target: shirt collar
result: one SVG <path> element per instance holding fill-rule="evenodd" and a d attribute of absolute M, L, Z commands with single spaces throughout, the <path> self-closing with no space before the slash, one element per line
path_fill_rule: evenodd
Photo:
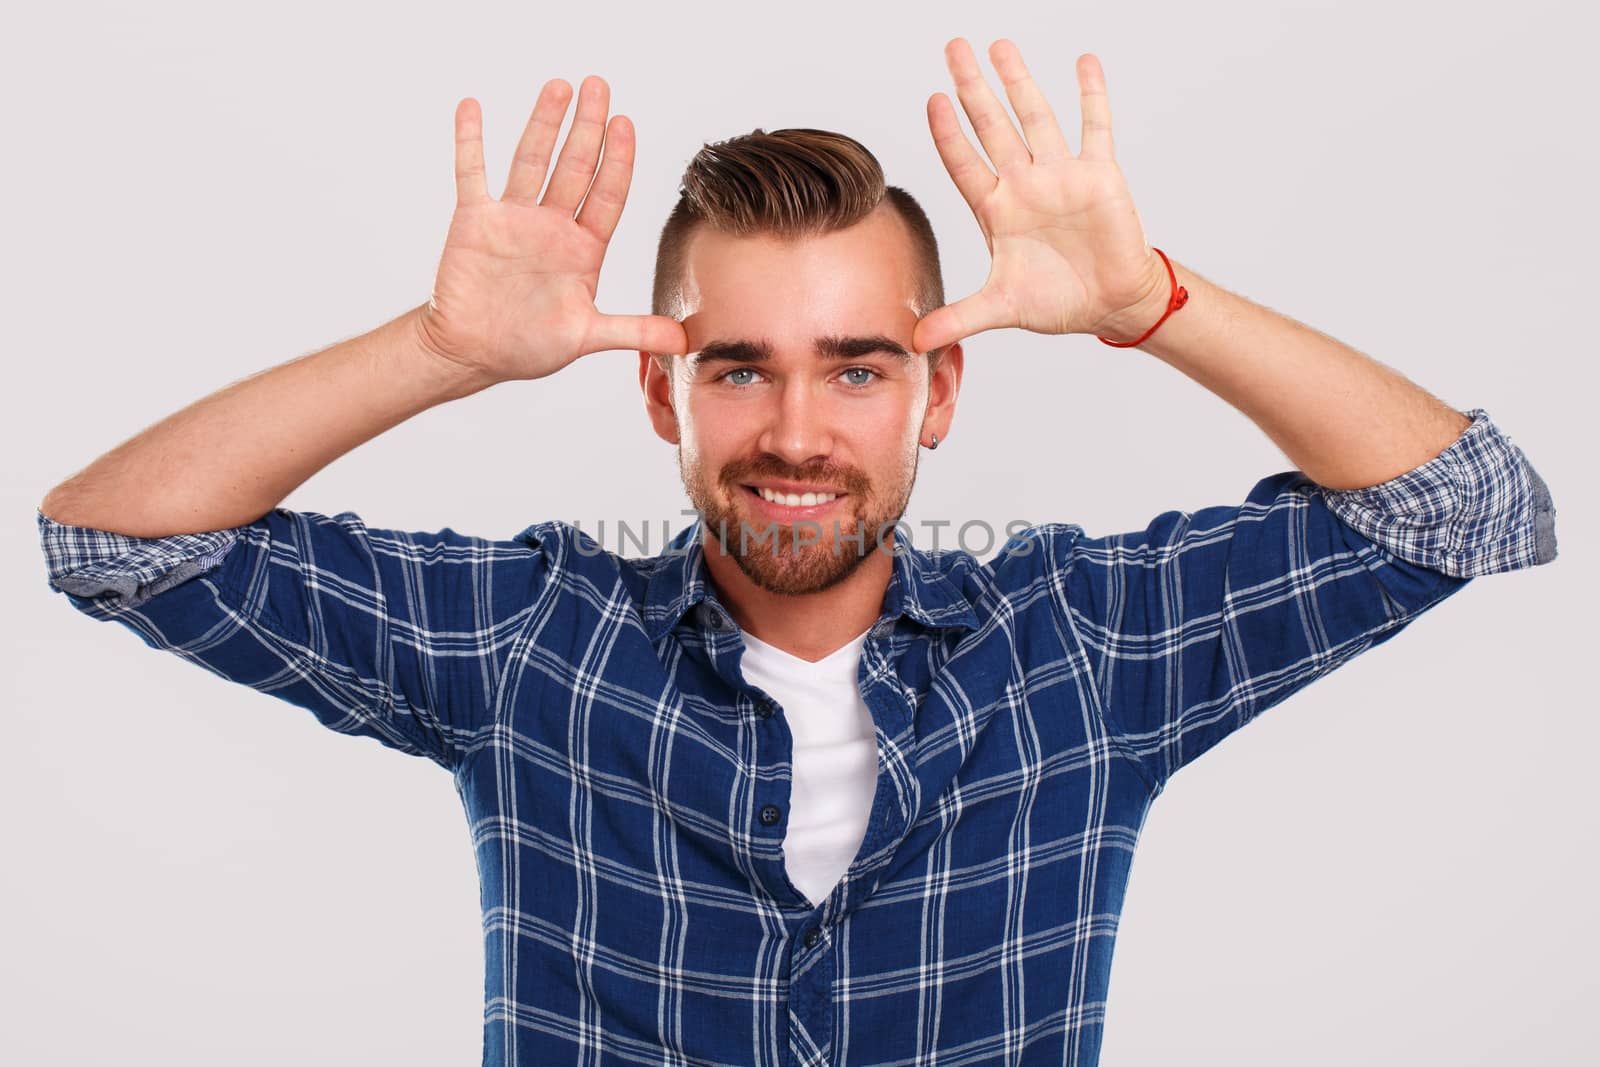
<path fill-rule="evenodd" d="M 645 627 L 652 643 L 659 641 L 681 621 L 684 615 L 702 601 L 720 605 L 705 562 L 702 519 L 698 516 L 670 539 L 648 581 L 643 615 Z M 886 591 L 881 619 L 891 621 L 903 616 L 929 628 L 977 629 L 979 624 L 969 600 L 951 580 L 943 574 L 929 554 L 899 539 L 892 575 Z"/>

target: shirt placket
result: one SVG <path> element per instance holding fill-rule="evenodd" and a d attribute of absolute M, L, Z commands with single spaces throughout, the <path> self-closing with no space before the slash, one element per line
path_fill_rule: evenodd
<path fill-rule="evenodd" d="M 895 620 L 884 617 L 873 627 L 863 647 L 857 683 L 876 725 L 879 768 L 872 809 L 860 852 L 874 857 L 864 864 L 853 863 L 828 898 L 817 907 L 802 911 L 810 903 L 788 877 L 780 848 L 772 849 L 773 859 L 750 858 L 765 890 L 789 912 L 785 921 L 789 938 L 788 1063 L 796 1065 L 827 1064 L 834 1044 L 835 1008 L 832 995 L 837 965 L 833 932 L 841 918 L 870 892 L 893 853 L 883 845 L 903 837 L 916 804 L 916 779 L 911 761 L 913 697 L 895 675 L 887 655 Z M 765 770 L 793 757 L 793 739 L 776 700 L 744 678 L 737 661 L 743 644 L 726 610 L 707 600 L 700 615 L 709 630 L 707 645 L 717 674 L 735 691 L 739 713 L 751 715 L 758 730 L 757 759 L 763 773 L 754 790 L 754 825 L 748 830 L 752 838 L 770 837 L 782 846 L 792 793 L 792 778 L 767 776 Z"/>

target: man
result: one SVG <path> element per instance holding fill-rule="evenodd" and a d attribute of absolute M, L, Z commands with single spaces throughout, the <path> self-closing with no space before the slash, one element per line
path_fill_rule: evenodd
<path fill-rule="evenodd" d="M 1113 941 L 1134 848 L 1149 805 L 1179 769 L 1266 709 L 1401 629 L 1474 578 L 1554 559 L 1553 503 L 1543 481 L 1481 408 L 1461 414 L 1355 351 L 1213 285 L 1148 247 L 1113 153 L 1103 71 L 1091 54 L 1078 59 L 1084 134 L 1074 156 L 1012 43 L 990 49 L 1023 130 L 1015 129 L 960 38 L 946 56 L 990 169 L 937 93 L 928 115 L 941 158 L 986 233 L 994 263 L 983 290 L 946 307 L 928 220 L 855 141 L 819 130 L 782 130 L 705 146 L 661 237 L 652 316 L 603 316 L 593 305 L 599 267 L 630 183 L 634 134 L 597 77 L 583 81 L 572 129 L 544 185 L 571 87 L 554 80 L 542 90 L 499 201 L 487 194 L 477 102 L 457 106 L 457 206 L 430 302 L 363 336 L 225 388 L 129 441 L 48 494 L 37 517 L 53 583 L 76 607 L 230 678 L 311 710 L 325 724 L 437 762 L 454 774 L 476 841 L 486 934 L 485 1063 L 1095 1063 L 1099 1052 Z M 1096 539 L 1064 522 L 1019 530 L 992 560 L 919 550 L 896 535 L 920 454 L 951 434 L 966 336 L 1005 326 L 1135 343 L 1248 413 L 1299 467 L 1259 481 L 1242 504 L 1159 514 L 1145 530 Z M 344 452 L 426 408 L 506 381 L 547 377 L 585 353 L 636 347 L 648 417 L 677 453 L 696 516 L 659 555 L 626 560 L 561 522 L 536 522 L 511 541 L 370 529 L 352 512 L 331 517 L 277 508 L 286 493 Z"/>

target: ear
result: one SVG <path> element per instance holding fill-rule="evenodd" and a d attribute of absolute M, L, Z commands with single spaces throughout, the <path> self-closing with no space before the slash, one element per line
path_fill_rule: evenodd
<path fill-rule="evenodd" d="M 640 350 L 639 379 L 648 416 L 657 435 L 670 444 L 679 444 L 679 428 L 672 395 L 672 382 L 668 372 L 664 370 L 654 354 Z M 668 368 L 672 368 L 672 355 L 667 355 L 666 359 Z"/>
<path fill-rule="evenodd" d="M 963 369 L 964 351 L 961 342 L 955 342 L 948 346 L 940 358 L 929 383 L 928 398 L 922 425 L 922 434 L 936 433 L 942 443 L 947 437 L 950 425 L 953 420 Z"/>

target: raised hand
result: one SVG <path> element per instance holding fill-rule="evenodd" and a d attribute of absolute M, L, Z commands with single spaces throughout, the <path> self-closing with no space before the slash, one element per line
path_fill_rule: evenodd
<path fill-rule="evenodd" d="M 484 166 L 481 113 L 477 100 L 469 97 L 458 103 L 455 116 L 457 201 L 431 296 L 419 319 L 424 347 L 495 381 L 536 379 L 554 373 L 582 355 L 603 350 L 627 349 L 684 354 L 688 338 L 677 320 L 656 315 L 607 315 L 594 305 L 601 263 L 625 202 L 634 163 L 635 135 L 630 120 L 618 114 L 607 123 L 609 88 L 603 78 L 585 77 L 571 128 L 545 188 L 547 170 L 572 91 L 563 79 L 545 83 L 515 153 L 507 184 L 499 201 L 489 197 Z"/>
<path fill-rule="evenodd" d="M 989 159 L 987 163 L 964 135 L 949 97 L 937 92 L 928 102 L 928 117 L 936 148 L 952 179 L 976 216 L 992 255 L 991 271 L 979 292 L 926 314 L 915 327 L 913 347 L 928 352 L 985 330 L 1014 327 L 1047 334 L 1103 332 L 1118 312 L 1134 306 L 1156 286 L 1169 285 L 1164 265 L 1148 245 L 1127 184 L 1113 156 L 1111 121 L 1104 76 L 1097 57 L 1086 53 L 1078 58 L 1076 70 L 1081 93 L 1082 129 L 1080 152 L 1074 157 L 1046 99 L 1029 74 L 1015 43 L 1003 39 L 992 44 L 989 53 L 1023 129 L 1021 135 L 985 79 L 967 40 L 957 38 L 946 44 L 945 55 L 959 98 Z"/>

